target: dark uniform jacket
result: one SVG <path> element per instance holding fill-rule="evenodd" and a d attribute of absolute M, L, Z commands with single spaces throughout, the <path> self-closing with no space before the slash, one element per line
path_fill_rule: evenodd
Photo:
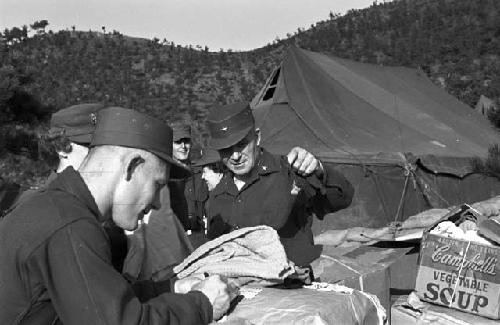
<path fill-rule="evenodd" d="M 354 189 L 344 176 L 332 168 L 324 165 L 325 172 L 321 180 L 314 173 L 306 178 L 298 176 L 292 169 L 285 157 L 273 155 L 261 148 L 261 153 L 257 166 L 253 169 L 249 179 L 239 192 L 234 182 L 232 173 L 225 173 L 221 181 L 210 194 L 208 211 L 209 221 L 208 237 L 212 239 L 237 228 L 261 225 L 268 225 L 277 230 L 289 259 L 301 266 L 306 266 L 320 255 L 321 247 L 314 245 L 311 228 L 312 222 L 312 213 L 321 218 L 327 213 L 334 212 L 349 206 L 352 200 Z"/>
<path fill-rule="evenodd" d="M 10 212 L 16 206 L 21 202 L 27 198 L 31 197 L 30 196 L 38 191 L 38 189 L 34 188 L 30 188 L 18 193 L 18 195 L 14 198 L 16 199 L 12 201 L 10 206 L 7 206 L 8 209 L 4 210 L 4 213 L 1 215 L 4 215 Z M 57 177 L 57 173 L 53 171 L 52 171 L 42 187 L 43 188 Z"/>
<path fill-rule="evenodd" d="M 111 253 L 109 240 L 101 225 L 104 220 L 91 194 L 78 173 L 72 168 L 66 168 L 47 188 L 36 193 L 22 202 L 0 222 L 0 324 L 119 324 L 204 324 L 210 322 L 212 317 L 212 310 L 209 300 L 200 292 L 191 292 L 185 295 L 169 293 L 164 293 L 142 305 L 130 285 L 111 265 Z"/>
<path fill-rule="evenodd" d="M 111 242 L 112 258 L 112 263 L 116 270 L 120 272 L 122 271 L 125 258 L 127 254 L 127 239 L 123 230 L 114 224 L 111 219 L 107 219 L 103 225 L 105 230 Z M 17 199 L 8 212 L 13 209 L 18 205 L 49 185 L 53 181 L 57 178 L 58 174 L 54 171 L 52 171 L 42 186 L 36 189 L 29 189 L 21 193 Z"/>
<path fill-rule="evenodd" d="M 202 222 L 202 218 L 204 214 L 204 203 L 208 198 L 208 190 L 206 184 L 201 177 L 201 172 L 195 172 L 192 176 L 182 179 L 172 179 L 168 182 L 168 186 L 170 193 L 170 200 L 171 208 L 182 224 L 185 230 L 191 229 L 196 231 L 201 230 Z"/>
<path fill-rule="evenodd" d="M 133 234 L 129 235 L 129 251 L 125 260 L 123 272 L 126 276 L 136 280 L 154 279 L 155 280 L 163 280 L 173 273 L 172 269 L 186 258 L 193 250 L 190 242 L 179 219 L 174 214 L 171 208 L 169 188 L 166 185 L 160 192 L 160 197 L 161 207 L 157 210 L 151 210 L 148 223 L 143 223 Z"/>

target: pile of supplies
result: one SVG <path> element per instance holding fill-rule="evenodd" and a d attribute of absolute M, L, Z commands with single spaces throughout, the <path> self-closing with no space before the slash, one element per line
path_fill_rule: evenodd
<path fill-rule="evenodd" d="M 487 218 L 469 205 L 464 204 L 451 211 L 424 232 L 421 244 L 418 271 L 415 289 L 420 299 L 429 302 L 494 319 L 500 319 L 500 275 L 498 271 L 500 251 L 499 236 L 500 224 L 494 218 Z"/>

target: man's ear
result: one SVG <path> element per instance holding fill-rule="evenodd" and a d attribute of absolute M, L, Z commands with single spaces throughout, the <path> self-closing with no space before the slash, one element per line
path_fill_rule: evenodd
<path fill-rule="evenodd" d="M 126 175 L 126 180 L 129 181 L 131 180 L 132 175 L 136 170 L 138 166 L 146 162 L 145 161 L 140 155 L 135 155 L 128 161 Z"/>
<path fill-rule="evenodd" d="M 258 128 L 255 129 L 256 139 L 257 139 L 256 142 L 257 146 L 260 145 L 261 137 L 260 129 Z"/>

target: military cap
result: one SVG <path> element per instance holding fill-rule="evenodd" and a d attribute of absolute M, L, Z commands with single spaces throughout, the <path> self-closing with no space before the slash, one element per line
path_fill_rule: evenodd
<path fill-rule="evenodd" d="M 170 125 L 173 131 L 173 141 L 179 141 L 179 140 L 184 138 L 191 139 L 191 127 L 188 125 L 184 123 L 178 122 L 179 123 L 174 123 Z"/>
<path fill-rule="evenodd" d="M 98 121 L 90 147 L 102 145 L 113 145 L 141 149 L 148 151 L 171 164 L 171 177 L 182 178 L 190 174 L 188 167 L 172 157 L 172 145 L 173 131 L 168 125 L 160 120 L 134 110 L 117 107 L 109 107 L 100 111 L 98 115 Z"/>
<path fill-rule="evenodd" d="M 206 148 L 202 149 L 201 157 L 193 162 L 192 166 L 195 167 L 200 167 L 219 162 L 221 159 L 220 155 L 219 155 L 218 151 L 215 150 L 210 148 Z"/>
<path fill-rule="evenodd" d="M 207 127 L 211 137 L 209 141 L 209 146 L 214 149 L 219 150 L 231 147 L 244 138 L 255 125 L 254 118 L 248 103 L 246 102 L 239 102 L 223 106 L 210 108 L 207 118 Z"/>
<path fill-rule="evenodd" d="M 96 119 L 98 111 L 105 107 L 103 104 L 97 103 L 88 103 L 84 104 L 80 104 L 71 106 L 60 110 L 56 112 L 51 116 L 49 133 L 62 133 L 71 141 L 77 143 L 86 145 L 90 144 L 92 136 L 94 132 L 96 124 Z"/>

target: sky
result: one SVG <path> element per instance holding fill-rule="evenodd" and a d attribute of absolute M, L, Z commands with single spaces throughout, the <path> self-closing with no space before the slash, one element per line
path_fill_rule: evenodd
<path fill-rule="evenodd" d="M 249 50 L 261 47 L 273 41 L 276 37 L 285 38 L 287 33 L 293 33 L 298 27 L 307 29 L 316 22 L 328 19 L 330 12 L 344 14 L 350 9 L 359 9 L 369 7 L 375 0 L 0 0 L 0 30 L 31 24 L 35 21 L 46 19 L 49 23 L 48 30 L 70 29 L 73 25 L 78 30 L 88 31 L 89 30 L 100 31 L 103 25 L 109 33 L 116 30 L 125 35 L 137 37 L 166 39 L 182 45 L 208 46 L 211 51 L 225 50 L 230 49 L 240 51 Z"/>

